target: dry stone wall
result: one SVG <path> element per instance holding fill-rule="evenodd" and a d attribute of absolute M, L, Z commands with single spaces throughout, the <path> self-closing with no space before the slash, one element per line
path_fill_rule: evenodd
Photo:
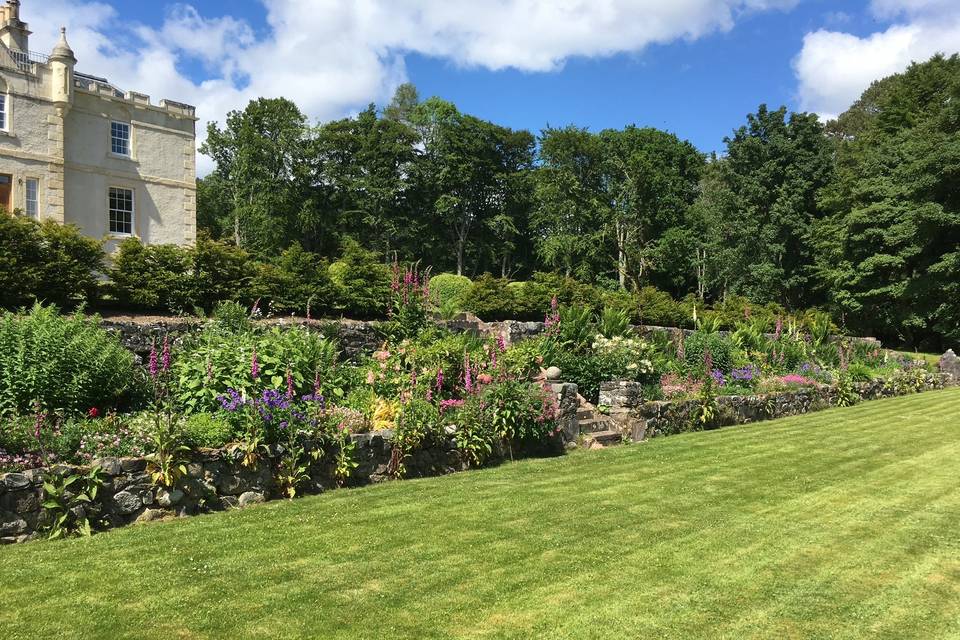
<path fill-rule="evenodd" d="M 164 337 L 169 337 L 175 345 L 191 333 L 199 332 L 203 326 L 202 320 L 191 318 L 162 318 L 138 319 L 134 317 L 104 318 L 101 323 L 107 330 L 119 336 L 123 345 L 142 358 L 148 354 L 152 344 L 161 342 Z M 301 318 L 275 318 L 261 321 L 266 326 L 301 327 L 335 338 L 345 359 L 352 359 L 369 354 L 377 350 L 385 339 L 379 321 L 333 320 L 309 320 Z M 437 325 L 456 333 L 467 332 L 489 337 L 502 336 L 509 345 L 539 336 L 545 332 L 545 324 L 541 322 L 506 321 L 489 323 L 481 321 L 473 316 L 465 315 L 457 319 L 446 321 L 437 321 Z M 653 326 L 639 326 L 632 326 L 632 331 L 643 338 L 658 333 L 666 334 L 671 339 L 692 334 L 693 330 Z M 881 342 L 873 338 L 852 338 L 879 347 Z M 720 331 L 721 336 L 729 333 Z"/>
<path fill-rule="evenodd" d="M 600 389 L 600 404 L 609 407 L 610 416 L 633 441 L 678 433 L 690 430 L 700 406 L 699 400 L 657 401 L 643 401 L 640 383 L 617 381 L 602 383 Z M 838 394 L 836 387 L 822 387 L 776 393 L 741 396 L 717 396 L 717 417 L 707 428 L 717 428 L 803 414 L 836 406 Z M 889 385 L 883 379 L 856 385 L 854 391 L 861 400 L 873 400 L 911 392 L 941 389 L 956 382 L 947 373 L 927 374 L 920 387 L 903 388 Z"/>
<path fill-rule="evenodd" d="M 148 461 L 143 458 L 106 458 L 95 462 L 101 469 L 104 482 L 96 501 L 81 509 L 98 530 L 177 516 L 188 516 L 251 505 L 282 496 L 275 485 L 271 459 L 262 459 L 252 467 L 244 467 L 239 456 L 226 449 L 194 451 L 186 465 L 187 473 L 172 490 L 155 486 L 148 472 Z M 52 470 L 37 469 L 0 475 L 0 543 L 23 542 L 34 538 L 45 528 L 47 515 L 42 508 L 44 478 Z M 388 468 L 392 451 L 389 432 L 353 435 L 356 446 L 354 458 L 359 464 L 345 484 L 351 486 L 381 482 L 391 479 Z M 459 471 L 467 467 L 451 440 L 414 452 L 406 462 L 407 477 L 424 477 Z M 310 466 L 309 481 L 299 488 L 301 492 L 314 494 L 337 487 L 332 468 L 332 456 L 329 452 L 319 462 Z M 64 473 L 86 470 L 60 466 L 52 469 Z"/>
<path fill-rule="evenodd" d="M 195 451 L 189 454 L 185 474 L 171 489 L 156 486 L 150 478 L 147 458 L 104 458 L 93 463 L 101 469 L 104 482 L 94 503 L 78 508 L 100 530 L 166 518 L 188 516 L 241 507 L 283 497 L 274 480 L 275 457 L 262 458 L 252 467 L 243 466 L 241 453 L 226 448 Z M 48 524 L 48 515 L 41 507 L 44 500 L 43 482 L 46 475 L 55 472 L 65 475 L 85 472 L 87 468 L 58 466 L 51 469 L 36 469 L 18 473 L 0 474 L 0 544 L 23 542 L 37 538 Z M 393 478 L 390 465 L 393 452 L 392 431 L 351 435 L 354 446 L 352 458 L 358 465 L 343 485 L 354 486 L 384 482 Z M 404 460 L 405 478 L 438 476 L 467 469 L 468 465 L 458 450 L 452 432 L 449 438 L 414 451 Z M 562 453 L 565 444 L 575 440 L 579 434 L 577 419 L 577 386 L 572 384 L 556 383 L 551 386 L 558 395 L 560 436 L 535 449 L 519 453 L 531 455 L 556 455 Z M 324 456 L 308 468 L 309 480 L 297 489 L 301 493 L 314 494 L 338 487 L 333 468 L 336 449 L 327 447 Z M 505 458 L 509 452 L 497 450 L 489 462 L 496 463 Z"/>

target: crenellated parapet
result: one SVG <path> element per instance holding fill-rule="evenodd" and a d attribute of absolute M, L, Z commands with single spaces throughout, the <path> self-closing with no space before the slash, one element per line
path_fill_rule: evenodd
<path fill-rule="evenodd" d="M 130 106 L 164 111 L 175 116 L 196 119 L 195 107 L 187 104 L 167 99 L 161 99 L 157 105 L 153 104 L 149 95 L 133 91 L 122 92 L 104 79 L 94 77 L 81 74 L 77 74 L 74 79 L 74 87 L 78 90 L 117 102 L 124 103 Z"/>

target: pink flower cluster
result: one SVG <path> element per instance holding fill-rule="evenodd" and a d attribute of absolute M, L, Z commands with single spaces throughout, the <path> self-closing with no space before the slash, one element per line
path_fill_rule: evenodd
<path fill-rule="evenodd" d="M 790 374 L 783 376 L 779 379 L 781 383 L 799 385 L 812 385 L 814 386 L 818 384 L 816 381 L 797 374 Z"/>
<path fill-rule="evenodd" d="M 441 415 L 445 414 L 448 410 L 458 408 L 464 406 L 464 400 L 458 399 L 450 399 L 446 400 L 441 400 L 439 407 Z"/>
<path fill-rule="evenodd" d="M 687 394 L 694 395 L 700 392 L 703 382 L 690 378 L 681 378 L 679 375 L 670 373 L 662 376 L 660 382 L 661 389 L 666 397 L 670 397 Z"/>
<path fill-rule="evenodd" d="M 44 461 L 41 455 L 36 453 L 30 453 L 12 454 L 0 449 L 0 470 L 11 472 L 44 467 Z M 48 457 L 51 462 L 55 461 L 55 455 L 51 454 Z"/>
<path fill-rule="evenodd" d="M 155 343 L 153 344 L 149 355 L 148 368 L 151 378 L 156 379 L 159 373 L 165 372 L 170 369 L 171 361 L 171 351 L 168 337 L 166 335 L 163 340 L 162 351 L 158 356 Z"/>
<path fill-rule="evenodd" d="M 429 273 L 420 273 L 417 266 L 401 268 L 398 262 L 394 262 L 392 266 L 392 272 L 391 289 L 402 305 L 407 305 L 414 301 L 425 303 L 429 296 Z M 391 307 L 391 313 L 395 310 Z"/>
<path fill-rule="evenodd" d="M 558 300 L 556 296 L 554 296 L 551 301 L 551 310 L 545 317 L 544 324 L 545 332 L 549 334 L 555 334 L 559 331 L 560 319 Z"/>

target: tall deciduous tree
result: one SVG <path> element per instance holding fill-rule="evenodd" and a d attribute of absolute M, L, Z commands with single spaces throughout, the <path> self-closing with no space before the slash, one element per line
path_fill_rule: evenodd
<path fill-rule="evenodd" d="M 829 215 L 817 228 L 818 265 L 821 278 L 828 286 L 831 302 L 855 329 L 917 345 L 941 346 L 941 336 L 955 344 L 960 338 L 960 100 L 960 56 L 938 56 L 925 63 L 912 65 L 906 72 L 875 83 L 851 109 L 828 127 L 838 142 L 836 179 L 822 194 L 822 205 Z"/>
<path fill-rule="evenodd" d="M 762 104 L 756 113 L 748 115 L 748 124 L 736 130 L 732 138 L 727 138 L 727 159 L 722 165 L 724 184 L 734 194 L 733 209 L 726 214 L 736 219 L 740 233 L 737 239 L 739 272 L 730 284 L 734 291 L 757 300 L 773 300 L 792 307 L 806 306 L 816 301 L 812 270 L 814 259 L 811 240 L 811 229 L 819 214 L 816 198 L 818 191 L 830 181 L 833 173 L 832 148 L 816 115 L 803 113 L 787 114 L 785 107 L 772 111 Z"/>
<path fill-rule="evenodd" d="M 373 104 L 355 117 L 331 122 L 319 128 L 312 150 L 317 169 L 316 189 L 323 194 L 320 198 L 338 225 L 339 232 L 364 240 L 364 244 L 384 255 L 401 248 L 404 242 L 416 236 L 416 221 L 412 217 L 408 198 L 410 190 L 409 177 L 417 157 L 416 132 L 401 121 L 379 117 Z"/>
<path fill-rule="evenodd" d="M 681 223 L 685 209 L 696 199 L 698 178 L 703 166 L 703 157 L 690 143 L 681 141 L 674 135 L 654 129 L 629 126 L 622 130 L 605 130 L 596 135 L 575 127 L 545 130 L 541 138 L 543 166 L 538 175 L 537 204 L 533 221 L 540 255 L 553 265 L 572 273 L 574 264 L 587 257 L 599 256 L 612 266 L 621 287 L 638 286 L 655 267 L 658 244 L 666 231 Z"/>
<path fill-rule="evenodd" d="M 263 251 L 275 251 L 288 245 L 297 236 L 297 218 L 302 205 L 304 184 L 308 175 L 305 159 L 310 130 L 306 125 L 306 118 L 293 102 L 283 98 L 273 99 L 261 98 L 250 102 L 243 111 L 233 111 L 228 114 L 225 129 L 220 129 L 214 122 L 208 125 L 207 138 L 200 151 L 213 158 L 217 165 L 215 173 L 220 188 L 225 189 L 231 203 L 230 215 L 233 238 L 238 246 Z"/>
<path fill-rule="evenodd" d="M 445 231 L 452 246 L 456 273 L 463 274 L 468 251 L 476 248 L 471 245 L 488 222 L 496 217 L 509 214 L 516 202 L 510 191 L 512 175 L 530 169 L 533 161 L 534 138 L 529 132 L 510 130 L 459 112 L 453 104 L 436 98 L 432 98 L 416 106 L 413 121 L 419 133 L 423 151 L 420 160 L 416 165 L 421 194 L 439 228 Z M 501 231 L 510 228 L 500 224 Z"/>

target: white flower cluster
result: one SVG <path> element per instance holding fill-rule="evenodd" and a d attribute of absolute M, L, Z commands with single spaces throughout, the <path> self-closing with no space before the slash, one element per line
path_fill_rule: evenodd
<path fill-rule="evenodd" d="M 608 338 L 598 334 L 590 346 L 599 354 L 616 358 L 622 358 L 628 361 L 625 369 L 638 374 L 653 372 L 654 367 L 649 357 L 650 351 L 650 345 L 642 339 L 619 336 Z"/>

